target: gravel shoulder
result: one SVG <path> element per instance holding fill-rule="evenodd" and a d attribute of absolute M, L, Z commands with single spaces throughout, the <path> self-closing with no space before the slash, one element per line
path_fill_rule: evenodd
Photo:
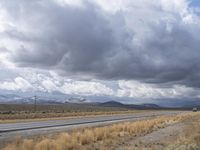
<path fill-rule="evenodd" d="M 169 145 L 177 140 L 185 130 L 186 129 L 191 126 L 192 122 L 190 121 L 183 121 L 185 122 L 181 122 L 174 124 L 170 125 L 164 128 L 161 128 L 151 133 L 137 137 L 133 137 L 130 139 L 126 139 L 126 141 L 123 141 L 123 144 L 117 148 L 114 149 L 119 150 L 159 150 L 164 149 Z"/>

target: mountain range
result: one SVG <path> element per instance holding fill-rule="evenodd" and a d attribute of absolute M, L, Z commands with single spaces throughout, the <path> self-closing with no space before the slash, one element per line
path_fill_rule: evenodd
<path fill-rule="evenodd" d="M 127 104 L 119 102 L 120 100 L 116 98 L 116 100 L 111 99 L 107 99 L 103 97 L 85 97 L 69 95 L 61 95 L 56 93 L 52 95 L 41 95 L 36 97 L 37 104 L 64 104 L 68 103 L 79 104 L 89 104 L 102 106 L 107 107 L 120 107 L 132 109 L 146 109 L 151 108 L 155 109 L 166 108 L 185 108 L 200 107 L 200 101 L 199 99 L 185 100 L 181 100 L 175 101 L 171 99 L 163 100 L 161 101 L 164 103 L 158 103 L 155 101 L 148 103 L 139 103 L 131 104 L 129 103 Z M 35 102 L 35 98 L 34 96 L 28 97 L 28 95 L 8 94 L 1 94 L 0 92 L 0 103 L 3 104 L 34 104 Z M 121 100 L 123 101 L 125 101 L 126 100 Z M 168 102 L 166 103 L 163 102 Z"/>

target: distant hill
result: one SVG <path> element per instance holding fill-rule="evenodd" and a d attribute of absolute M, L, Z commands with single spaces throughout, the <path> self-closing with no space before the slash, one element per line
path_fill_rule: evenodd
<path fill-rule="evenodd" d="M 119 102 L 113 101 L 109 101 L 107 102 L 102 103 L 98 104 L 101 106 L 108 107 L 118 107 L 132 109 L 157 109 L 162 108 L 158 105 L 154 104 L 142 104 L 138 105 L 130 104 L 123 104 Z"/>
<path fill-rule="evenodd" d="M 145 107 L 158 108 L 160 108 L 160 106 L 156 104 L 141 104 Z"/>
<path fill-rule="evenodd" d="M 119 102 L 115 101 L 111 101 L 100 103 L 102 102 L 95 103 L 90 102 L 86 99 L 81 97 L 70 97 L 68 100 L 64 101 L 63 102 L 56 99 L 52 99 L 47 97 L 38 96 L 37 99 L 37 104 L 47 105 L 66 104 L 71 105 L 69 104 L 86 105 L 96 106 L 107 107 L 115 107 L 129 109 L 157 109 L 161 108 L 161 107 L 155 104 L 143 104 L 139 105 L 129 104 L 123 104 Z M 24 97 L 12 94 L 10 95 L 0 95 L 0 103 L 5 104 L 34 104 L 35 99 L 33 98 L 35 97 Z"/>
<path fill-rule="evenodd" d="M 191 102 L 189 103 L 186 102 L 182 104 L 182 107 L 191 108 L 196 107 L 200 108 L 200 99 L 194 99 L 189 101 Z"/>
<path fill-rule="evenodd" d="M 109 107 L 125 107 L 125 105 L 119 102 L 113 101 L 107 101 L 109 102 L 99 103 L 99 105 Z"/>
<path fill-rule="evenodd" d="M 130 109 L 179 109 L 190 110 L 194 107 L 200 108 L 200 99 L 189 99 L 191 100 L 185 99 L 178 100 L 170 99 L 162 99 L 162 100 L 150 103 L 138 104 L 138 101 L 137 104 L 124 104 L 120 102 L 119 103 L 120 99 L 117 99 L 116 101 L 112 99 L 102 103 L 101 101 L 105 101 L 106 99 L 107 98 L 99 99 L 90 99 L 90 97 L 85 97 L 69 95 L 64 96 L 64 94 L 60 97 L 55 94 L 56 95 L 48 95 L 48 92 L 45 96 L 45 94 L 43 95 L 37 96 L 37 104 L 48 105 L 65 104 L 69 104 L 67 105 L 73 104 L 78 105 L 76 104 L 83 105 L 97 106 L 108 107 L 114 107 Z M 0 104 L 34 104 L 34 97 L 30 97 L 28 96 L 32 94 L 27 95 L 9 94 L 0 93 Z"/>
<path fill-rule="evenodd" d="M 80 97 L 72 97 L 68 98 L 68 100 L 64 103 L 88 103 L 88 100 L 86 98 Z"/>

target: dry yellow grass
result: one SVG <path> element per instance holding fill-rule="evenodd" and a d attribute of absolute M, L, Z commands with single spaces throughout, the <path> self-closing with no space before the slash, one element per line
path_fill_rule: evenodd
<path fill-rule="evenodd" d="M 102 143 L 106 143 L 106 141 L 114 140 L 118 138 L 122 138 L 126 136 L 139 136 L 150 133 L 151 132 L 160 128 L 162 128 L 170 124 L 188 119 L 197 115 L 200 115 L 200 113 L 185 113 L 185 114 L 173 116 L 164 116 L 153 119 L 139 121 L 133 122 L 129 122 L 116 124 L 103 127 L 90 128 L 72 132 L 70 133 L 63 133 L 55 136 L 51 138 L 47 138 L 31 140 L 24 139 L 18 140 L 8 145 L 3 149 L 5 150 L 74 150 L 95 149 L 95 148 L 91 146 L 95 143 L 100 143 L 100 146 Z M 101 149 L 101 146 L 100 148 L 97 149 Z"/>
<path fill-rule="evenodd" d="M 6 123 L 21 122 L 39 121 L 52 120 L 75 118 L 79 117 L 96 116 L 114 115 L 121 114 L 128 114 L 144 112 L 145 111 L 139 110 L 130 110 L 126 111 L 120 111 L 96 112 L 83 112 L 65 113 L 48 113 L 44 114 L 40 113 L 22 114 L 0 114 L 0 124 Z"/>
<path fill-rule="evenodd" d="M 192 124 L 192 125 L 189 126 L 184 132 L 185 133 L 182 133 L 175 143 L 173 143 L 166 148 L 166 150 L 199 150 L 200 148 L 200 120 L 194 120 Z"/>
<path fill-rule="evenodd" d="M 36 119 L 45 119 L 63 117 L 75 117 L 79 116 L 98 115 L 111 114 L 116 113 L 114 114 L 123 113 L 129 113 L 129 111 L 135 111 L 135 110 L 123 108 L 113 107 L 107 107 L 89 104 L 77 104 L 68 103 L 64 104 L 50 104 L 44 105 L 38 104 L 35 111 L 35 105 L 31 104 L 0 104 L 0 122 L 8 121 L 7 122 L 14 120 L 15 121 L 21 120 Z"/>

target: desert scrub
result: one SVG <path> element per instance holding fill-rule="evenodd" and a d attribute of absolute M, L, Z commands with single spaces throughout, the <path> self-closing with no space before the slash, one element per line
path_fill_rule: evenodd
<path fill-rule="evenodd" d="M 59 113 L 43 113 L 39 112 L 35 113 L 24 113 L 4 114 L 0 114 L 0 123 L 20 122 L 29 121 L 52 120 L 60 119 L 73 118 L 79 117 L 96 116 L 107 115 L 128 114 L 139 113 L 144 111 L 132 110 L 128 110 L 126 111 L 108 111 L 84 112 L 77 112 Z"/>
<path fill-rule="evenodd" d="M 177 140 L 176 142 L 170 145 L 165 149 L 168 150 L 200 150 L 200 120 L 195 120 L 185 131 Z"/>
<path fill-rule="evenodd" d="M 50 138 L 47 138 L 31 140 L 23 139 L 15 141 L 4 148 L 4 150 L 59 150 L 73 150 L 96 149 L 93 147 L 95 143 L 99 143 L 98 146 L 100 146 L 98 149 L 102 149 L 101 148 L 102 145 L 106 143 L 108 146 L 110 141 L 113 141 L 124 137 L 139 136 L 150 133 L 157 129 L 166 127 L 167 125 L 171 124 L 188 119 L 197 115 L 200 115 L 199 113 L 184 113 L 184 114 L 172 116 L 163 116 L 152 119 L 144 120 L 140 121 L 120 123 L 107 126 L 103 127 L 89 128 L 71 132 L 69 133 L 64 133 L 57 135 L 54 136 Z"/>

